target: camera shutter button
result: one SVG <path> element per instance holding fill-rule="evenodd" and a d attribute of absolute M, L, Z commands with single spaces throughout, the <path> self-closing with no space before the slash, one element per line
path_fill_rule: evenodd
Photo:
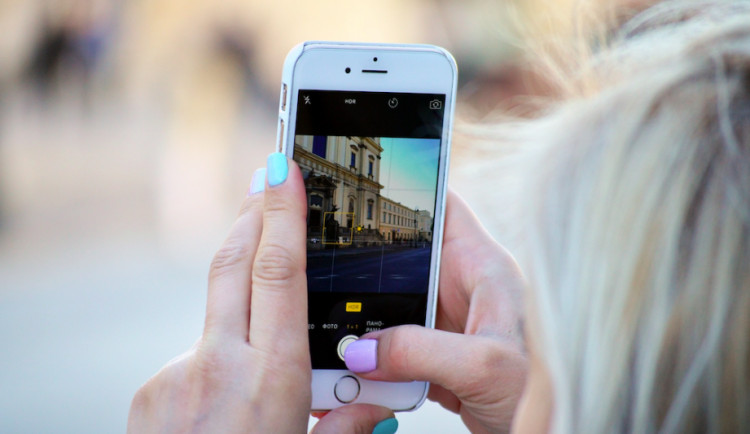
<path fill-rule="evenodd" d="M 343 361 L 345 360 L 344 356 L 345 352 L 347 346 L 358 339 L 358 336 L 354 335 L 347 335 L 339 341 L 338 348 L 337 346 L 337 351 L 339 358 Z"/>

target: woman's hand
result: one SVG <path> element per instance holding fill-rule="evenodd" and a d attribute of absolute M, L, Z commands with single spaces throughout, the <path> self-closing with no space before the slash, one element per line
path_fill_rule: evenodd
<path fill-rule="evenodd" d="M 515 409 L 523 391 L 528 363 L 522 332 L 522 304 L 523 278 L 513 258 L 484 229 L 469 208 L 455 193 L 449 191 L 441 268 L 436 330 L 415 326 L 402 326 L 367 334 L 346 349 L 346 362 L 349 369 L 368 379 L 390 381 L 431 381 L 429 398 L 458 414 L 472 432 L 509 432 Z"/>
<path fill-rule="evenodd" d="M 302 433 L 306 431 L 311 402 L 311 367 L 308 347 L 305 244 L 306 236 L 306 194 L 299 168 L 282 154 L 273 154 L 269 156 L 267 172 L 261 168 L 254 176 L 250 194 L 243 204 L 240 214 L 224 244 L 215 256 L 210 268 L 205 326 L 202 337 L 188 352 L 170 362 L 138 390 L 133 400 L 128 421 L 128 433 L 162 432 L 257 433 Z M 357 406 L 349 410 L 333 412 L 321 423 L 320 432 L 371 432 L 376 423 L 394 415 L 390 410 L 372 406 Z"/>

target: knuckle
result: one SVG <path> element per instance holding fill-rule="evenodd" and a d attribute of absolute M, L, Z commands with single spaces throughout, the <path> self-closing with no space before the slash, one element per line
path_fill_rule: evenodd
<path fill-rule="evenodd" d="M 274 197 L 274 199 L 264 203 L 264 207 L 265 217 L 269 217 L 274 218 L 280 215 L 286 216 L 291 210 L 295 208 L 296 203 L 291 198 L 286 196 L 287 195 L 279 194 Z"/>
<path fill-rule="evenodd" d="M 258 363 L 264 373 L 258 380 L 262 386 L 262 389 L 271 390 L 276 390 L 281 386 L 292 385 L 296 388 L 310 383 L 312 375 L 309 365 L 309 361 L 301 360 L 297 360 L 293 358 L 285 358 L 281 359 L 273 354 L 266 354 L 263 363 Z M 279 378 L 285 378 L 282 385 L 278 380 Z M 301 388 L 296 390 L 299 394 Z"/>
<path fill-rule="evenodd" d="M 203 346 L 199 350 L 197 353 L 196 362 L 196 367 L 200 373 L 202 378 L 206 379 L 210 379 L 218 373 L 224 372 L 227 368 L 227 359 L 221 351 Z"/>
<path fill-rule="evenodd" d="M 227 242 L 216 253 L 212 261 L 209 274 L 211 278 L 223 275 L 234 269 L 245 260 L 250 254 L 249 246 L 238 242 Z"/>
<path fill-rule="evenodd" d="M 256 256 L 253 268 L 253 280 L 267 282 L 284 282 L 292 280 L 301 270 L 301 265 L 296 256 L 289 247 L 281 243 L 265 243 L 260 249 Z"/>
<path fill-rule="evenodd" d="M 487 373 L 498 372 L 503 363 L 506 358 L 505 351 L 502 345 L 495 342 L 491 342 L 484 347 L 484 351 L 481 351 L 478 356 L 478 368 L 480 372 Z"/>
<path fill-rule="evenodd" d="M 261 195 L 252 195 L 247 197 L 245 201 L 242 204 L 239 213 L 240 217 L 256 213 L 259 214 L 262 212 L 263 204 L 263 200 L 261 199 Z"/>
<path fill-rule="evenodd" d="M 507 359 L 506 351 L 501 343 L 490 341 L 483 344 L 481 348 L 470 353 L 468 363 L 472 364 L 468 370 L 471 374 L 464 378 L 461 385 L 452 385 L 452 387 L 460 389 L 472 394 L 480 394 L 487 390 L 488 385 L 496 384 L 496 383 L 502 375 L 504 365 Z"/>
<path fill-rule="evenodd" d="M 131 403 L 131 412 L 135 414 L 141 413 L 149 411 L 161 400 L 166 396 L 168 397 L 173 395 L 175 390 L 185 383 L 185 365 L 186 355 L 182 355 L 169 362 L 152 377 L 139 387 L 135 394 Z"/>
<path fill-rule="evenodd" d="M 196 356 L 193 360 L 191 366 L 193 369 L 194 381 L 201 385 L 202 390 L 209 392 L 227 387 L 229 382 L 237 381 L 241 382 L 247 380 L 246 373 L 248 366 L 243 364 L 244 358 L 238 348 L 229 348 L 223 347 L 215 348 L 208 346 L 202 346 L 196 352 Z"/>
<path fill-rule="evenodd" d="M 278 224 L 287 225 L 294 223 L 304 224 L 307 217 L 307 207 L 305 201 L 301 201 L 296 197 L 284 194 L 275 195 L 274 200 L 268 201 L 264 204 L 264 221 Z"/>
<path fill-rule="evenodd" d="M 150 382 L 147 382 L 140 387 L 136 392 L 131 403 L 131 413 L 140 413 L 151 406 L 153 391 Z"/>
<path fill-rule="evenodd" d="M 395 372 L 410 372 L 410 366 L 414 357 L 414 340 L 409 337 L 414 326 L 401 326 L 393 330 L 389 338 L 386 342 L 385 357 L 387 365 Z"/>

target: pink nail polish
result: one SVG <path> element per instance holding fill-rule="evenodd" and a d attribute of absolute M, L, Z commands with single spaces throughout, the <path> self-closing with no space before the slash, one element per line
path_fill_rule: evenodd
<path fill-rule="evenodd" d="M 378 341 L 374 339 L 360 339 L 349 344 L 346 348 L 344 355 L 346 365 L 348 369 L 354 372 L 369 372 L 375 370 L 377 367 L 377 349 Z"/>

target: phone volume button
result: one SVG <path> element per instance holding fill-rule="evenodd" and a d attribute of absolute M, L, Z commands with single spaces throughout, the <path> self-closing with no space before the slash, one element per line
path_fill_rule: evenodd
<path fill-rule="evenodd" d="M 277 146 L 277 151 L 281 153 L 282 151 L 283 153 L 284 146 L 283 148 L 285 129 L 285 124 L 284 119 L 279 118 L 279 140 Z"/>

